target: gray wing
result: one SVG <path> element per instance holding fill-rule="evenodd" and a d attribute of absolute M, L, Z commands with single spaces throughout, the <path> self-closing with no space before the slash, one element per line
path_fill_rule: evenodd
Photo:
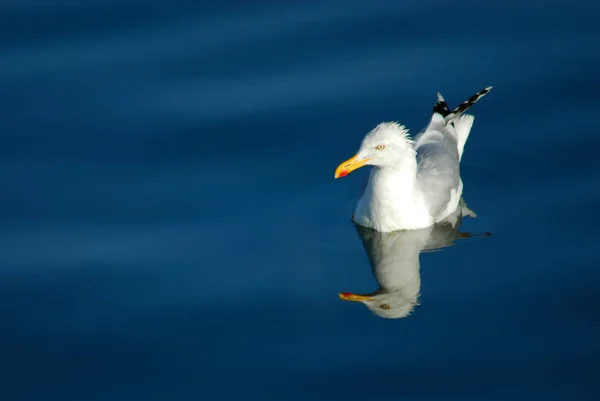
<path fill-rule="evenodd" d="M 456 131 L 452 124 L 446 124 L 442 116 L 435 113 L 428 127 L 415 138 L 415 147 L 418 166 L 417 171 L 417 181 L 423 194 L 430 213 L 435 217 L 441 217 L 449 208 L 454 208 L 459 201 L 462 191 L 462 183 L 460 177 L 460 165 Z"/>

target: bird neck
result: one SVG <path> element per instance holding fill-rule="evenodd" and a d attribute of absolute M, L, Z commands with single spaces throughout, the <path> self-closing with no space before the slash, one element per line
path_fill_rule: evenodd
<path fill-rule="evenodd" d="M 374 167 L 369 178 L 369 182 L 362 197 L 357 204 L 354 221 L 361 225 L 385 232 L 403 229 L 414 229 L 426 227 L 431 224 L 431 218 L 422 199 L 423 195 L 418 185 L 416 173 L 416 161 L 409 161 L 389 167 Z"/>
<path fill-rule="evenodd" d="M 406 202 L 417 188 L 417 179 L 416 175 L 417 169 L 416 161 L 410 159 L 394 165 L 382 167 L 374 167 L 371 173 L 369 184 L 370 189 L 374 195 L 381 194 L 382 196 L 386 194 L 391 198 L 403 198 Z M 392 200 L 397 203 L 398 199 Z"/>

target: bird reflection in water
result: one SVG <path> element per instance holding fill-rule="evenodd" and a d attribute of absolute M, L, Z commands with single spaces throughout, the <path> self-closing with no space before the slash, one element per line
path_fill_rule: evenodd
<path fill-rule="evenodd" d="M 374 275 L 379 286 L 377 291 L 367 294 L 356 294 L 348 292 L 338 293 L 341 300 L 361 302 L 377 315 L 383 318 L 402 318 L 410 314 L 418 303 L 421 283 L 420 274 L 420 253 L 437 250 L 453 245 L 457 239 L 472 237 L 479 235 L 488 236 L 489 233 L 473 235 L 469 233 L 460 233 L 459 229 L 463 215 L 476 216 L 461 202 L 463 206 L 454 218 L 447 223 L 418 230 L 399 231 L 384 233 L 354 224 L 358 234 L 361 239 L 369 260 Z"/>

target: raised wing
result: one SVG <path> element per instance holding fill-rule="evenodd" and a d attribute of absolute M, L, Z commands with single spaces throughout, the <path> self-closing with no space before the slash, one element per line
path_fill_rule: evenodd
<path fill-rule="evenodd" d="M 462 183 L 460 177 L 460 163 L 457 134 L 455 127 L 451 124 L 447 124 L 441 114 L 435 112 L 428 127 L 415 138 L 415 148 L 417 155 L 417 180 L 430 214 L 435 217 L 436 222 L 442 220 L 447 214 L 455 209 L 462 193 Z"/>
<path fill-rule="evenodd" d="M 418 162 L 417 179 L 429 210 L 436 222 L 441 221 L 456 209 L 461 198 L 463 185 L 460 176 L 460 164 L 465 144 L 470 132 L 474 119 L 472 115 L 462 114 L 492 89 L 491 85 L 475 94 L 451 111 L 441 94 L 437 93 L 437 101 L 433 108 L 432 118 L 427 128 L 415 137 L 415 147 Z"/>

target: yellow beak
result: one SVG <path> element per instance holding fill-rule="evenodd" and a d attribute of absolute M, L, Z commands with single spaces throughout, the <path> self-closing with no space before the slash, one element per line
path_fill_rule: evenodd
<path fill-rule="evenodd" d="M 373 300 L 373 298 L 369 296 L 355 294 L 347 292 L 343 292 L 338 294 L 339 298 L 343 300 L 350 301 L 369 301 Z"/>
<path fill-rule="evenodd" d="M 351 172 L 359 168 L 364 166 L 370 159 L 365 159 L 357 161 L 357 154 L 351 158 L 345 161 L 338 166 L 335 172 L 335 179 L 346 176 Z"/>

